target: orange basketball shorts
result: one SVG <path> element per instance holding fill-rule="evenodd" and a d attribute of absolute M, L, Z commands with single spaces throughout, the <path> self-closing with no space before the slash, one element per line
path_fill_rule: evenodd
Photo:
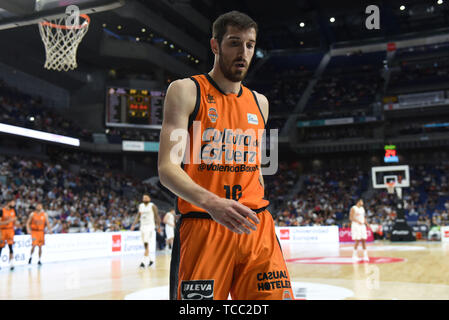
<path fill-rule="evenodd" d="M 32 230 L 31 233 L 32 242 L 32 246 L 40 246 L 45 245 L 45 236 L 44 231 L 42 231 Z"/>
<path fill-rule="evenodd" d="M 14 229 L 1 229 L 1 242 L 0 247 L 4 247 L 6 243 L 9 245 L 13 245 L 14 243 L 14 233 L 15 235 Z"/>
<path fill-rule="evenodd" d="M 257 214 L 260 222 L 257 226 L 257 230 L 247 234 L 236 234 L 210 218 L 192 218 L 184 215 L 177 224 L 171 262 L 170 279 L 170 299 L 205 299 L 226 300 L 230 295 L 233 300 L 273 300 L 294 299 L 289 275 L 278 239 L 275 233 L 274 223 L 271 214 L 266 210 Z"/>

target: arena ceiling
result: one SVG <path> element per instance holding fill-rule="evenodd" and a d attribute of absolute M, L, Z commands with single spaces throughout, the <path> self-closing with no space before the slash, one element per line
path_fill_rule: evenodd
<path fill-rule="evenodd" d="M 153 37 L 148 37 L 148 44 L 157 48 L 183 62 L 192 70 L 204 72 L 210 68 L 212 57 L 209 50 L 210 25 L 218 15 L 229 10 L 239 10 L 252 16 L 259 24 L 258 48 L 266 51 L 277 50 L 325 50 L 334 43 L 366 41 L 372 39 L 392 39 L 396 36 L 424 31 L 433 32 L 440 32 L 449 26 L 449 0 L 395 0 L 359 1 L 341 0 L 337 1 L 311 0 L 278 1 L 236 0 L 218 1 L 205 0 L 123 0 L 127 3 L 137 2 L 188 38 L 195 44 L 195 50 L 184 43 L 173 41 L 167 33 L 155 31 Z M 0 53 L 0 61 L 14 67 L 39 76 L 69 89 L 75 89 L 85 84 L 86 74 L 97 71 L 108 74 L 112 69 L 121 76 L 144 74 L 152 74 L 156 69 L 165 67 L 131 56 L 127 57 L 107 56 L 100 54 L 102 37 L 108 32 L 125 44 L 132 39 L 144 40 L 140 30 L 151 27 L 153 21 L 140 21 L 131 17 L 124 18 L 119 9 L 94 14 L 91 25 L 78 50 L 79 67 L 76 72 L 65 74 L 53 71 L 47 71 L 42 68 L 44 58 L 44 48 L 36 25 L 32 25 L 0 31 L 2 46 Z M 366 30 L 365 25 L 366 14 L 365 7 L 374 3 L 380 7 L 381 30 Z M 3 8 L 6 0 L 0 0 L 0 19 L 9 12 Z M 199 16 L 191 16 L 179 8 L 189 8 L 194 10 Z M 196 18 L 201 17 L 202 25 Z"/>

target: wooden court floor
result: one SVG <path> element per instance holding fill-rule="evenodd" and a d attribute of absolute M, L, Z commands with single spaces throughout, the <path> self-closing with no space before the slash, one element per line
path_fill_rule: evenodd
<path fill-rule="evenodd" d="M 308 246 L 293 244 L 283 245 L 283 249 L 295 293 L 300 298 L 311 300 L 349 299 L 370 300 L 385 299 L 410 300 L 445 300 L 449 299 L 449 244 L 428 242 L 396 243 L 386 241 L 376 242 L 369 245 L 370 263 L 353 263 L 349 261 L 352 254 L 351 244 L 343 244 L 331 248 L 324 246 Z M 17 266 L 13 272 L 3 267 L 0 271 L 0 299 L 42 299 L 46 300 L 89 299 L 168 299 L 168 291 L 170 255 L 164 251 L 158 253 L 155 265 L 144 270 L 139 269 L 140 255 L 110 258 L 103 258 L 46 264 L 39 267 L 35 264 L 31 266 Z"/>

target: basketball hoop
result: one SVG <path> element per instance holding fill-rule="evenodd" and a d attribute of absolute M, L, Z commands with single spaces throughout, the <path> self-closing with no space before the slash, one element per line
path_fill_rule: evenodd
<path fill-rule="evenodd" d="M 386 183 L 388 192 L 390 194 L 394 194 L 395 190 L 395 186 L 396 184 L 393 180 L 392 182 L 388 182 Z"/>
<path fill-rule="evenodd" d="M 78 16 L 84 20 L 81 24 L 81 20 L 78 25 L 66 25 L 66 17 L 60 18 L 51 22 L 49 21 L 40 22 L 38 26 L 43 41 L 45 46 L 46 54 L 45 68 L 50 70 L 67 71 L 77 68 L 76 54 L 78 46 L 86 33 L 87 33 L 90 22 L 89 16 L 85 14 L 82 14 Z"/>

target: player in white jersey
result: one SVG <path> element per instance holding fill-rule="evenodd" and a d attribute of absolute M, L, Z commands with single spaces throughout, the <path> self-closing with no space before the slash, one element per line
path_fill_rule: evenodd
<path fill-rule="evenodd" d="M 165 223 L 166 241 L 168 249 L 169 250 L 171 250 L 173 245 L 175 224 L 176 220 L 175 213 L 174 209 L 170 209 L 165 215 L 163 219 L 164 225 Z"/>
<path fill-rule="evenodd" d="M 368 263 L 369 259 L 366 247 L 367 231 L 367 223 L 365 217 L 365 211 L 363 207 L 364 204 L 363 199 L 359 199 L 356 204 L 356 205 L 351 208 L 350 212 L 351 230 L 352 238 L 355 242 L 353 253 L 353 257 L 352 257 L 354 261 L 359 261 L 357 251 L 360 240 L 362 243 L 363 253 L 364 255 L 362 260 Z"/>
<path fill-rule="evenodd" d="M 159 230 L 160 224 L 160 219 L 157 206 L 151 202 L 151 198 L 148 194 L 144 194 L 142 200 L 143 202 L 139 204 L 138 212 L 134 221 L 131 227 L 131 231 L 133 231 L 137 222 L 138 222 L 140 218 L 140 228 L 142 240 L 144 244 L 145 251 L 143 259 L 140 265 L 143 269 L 146 265 L 151 266 L 154 262 L 155 258 L 156 244 L 156 235 L 155 230 L 156 226 Z M 154 255 L 150 256 L 150 248 Z"/>

